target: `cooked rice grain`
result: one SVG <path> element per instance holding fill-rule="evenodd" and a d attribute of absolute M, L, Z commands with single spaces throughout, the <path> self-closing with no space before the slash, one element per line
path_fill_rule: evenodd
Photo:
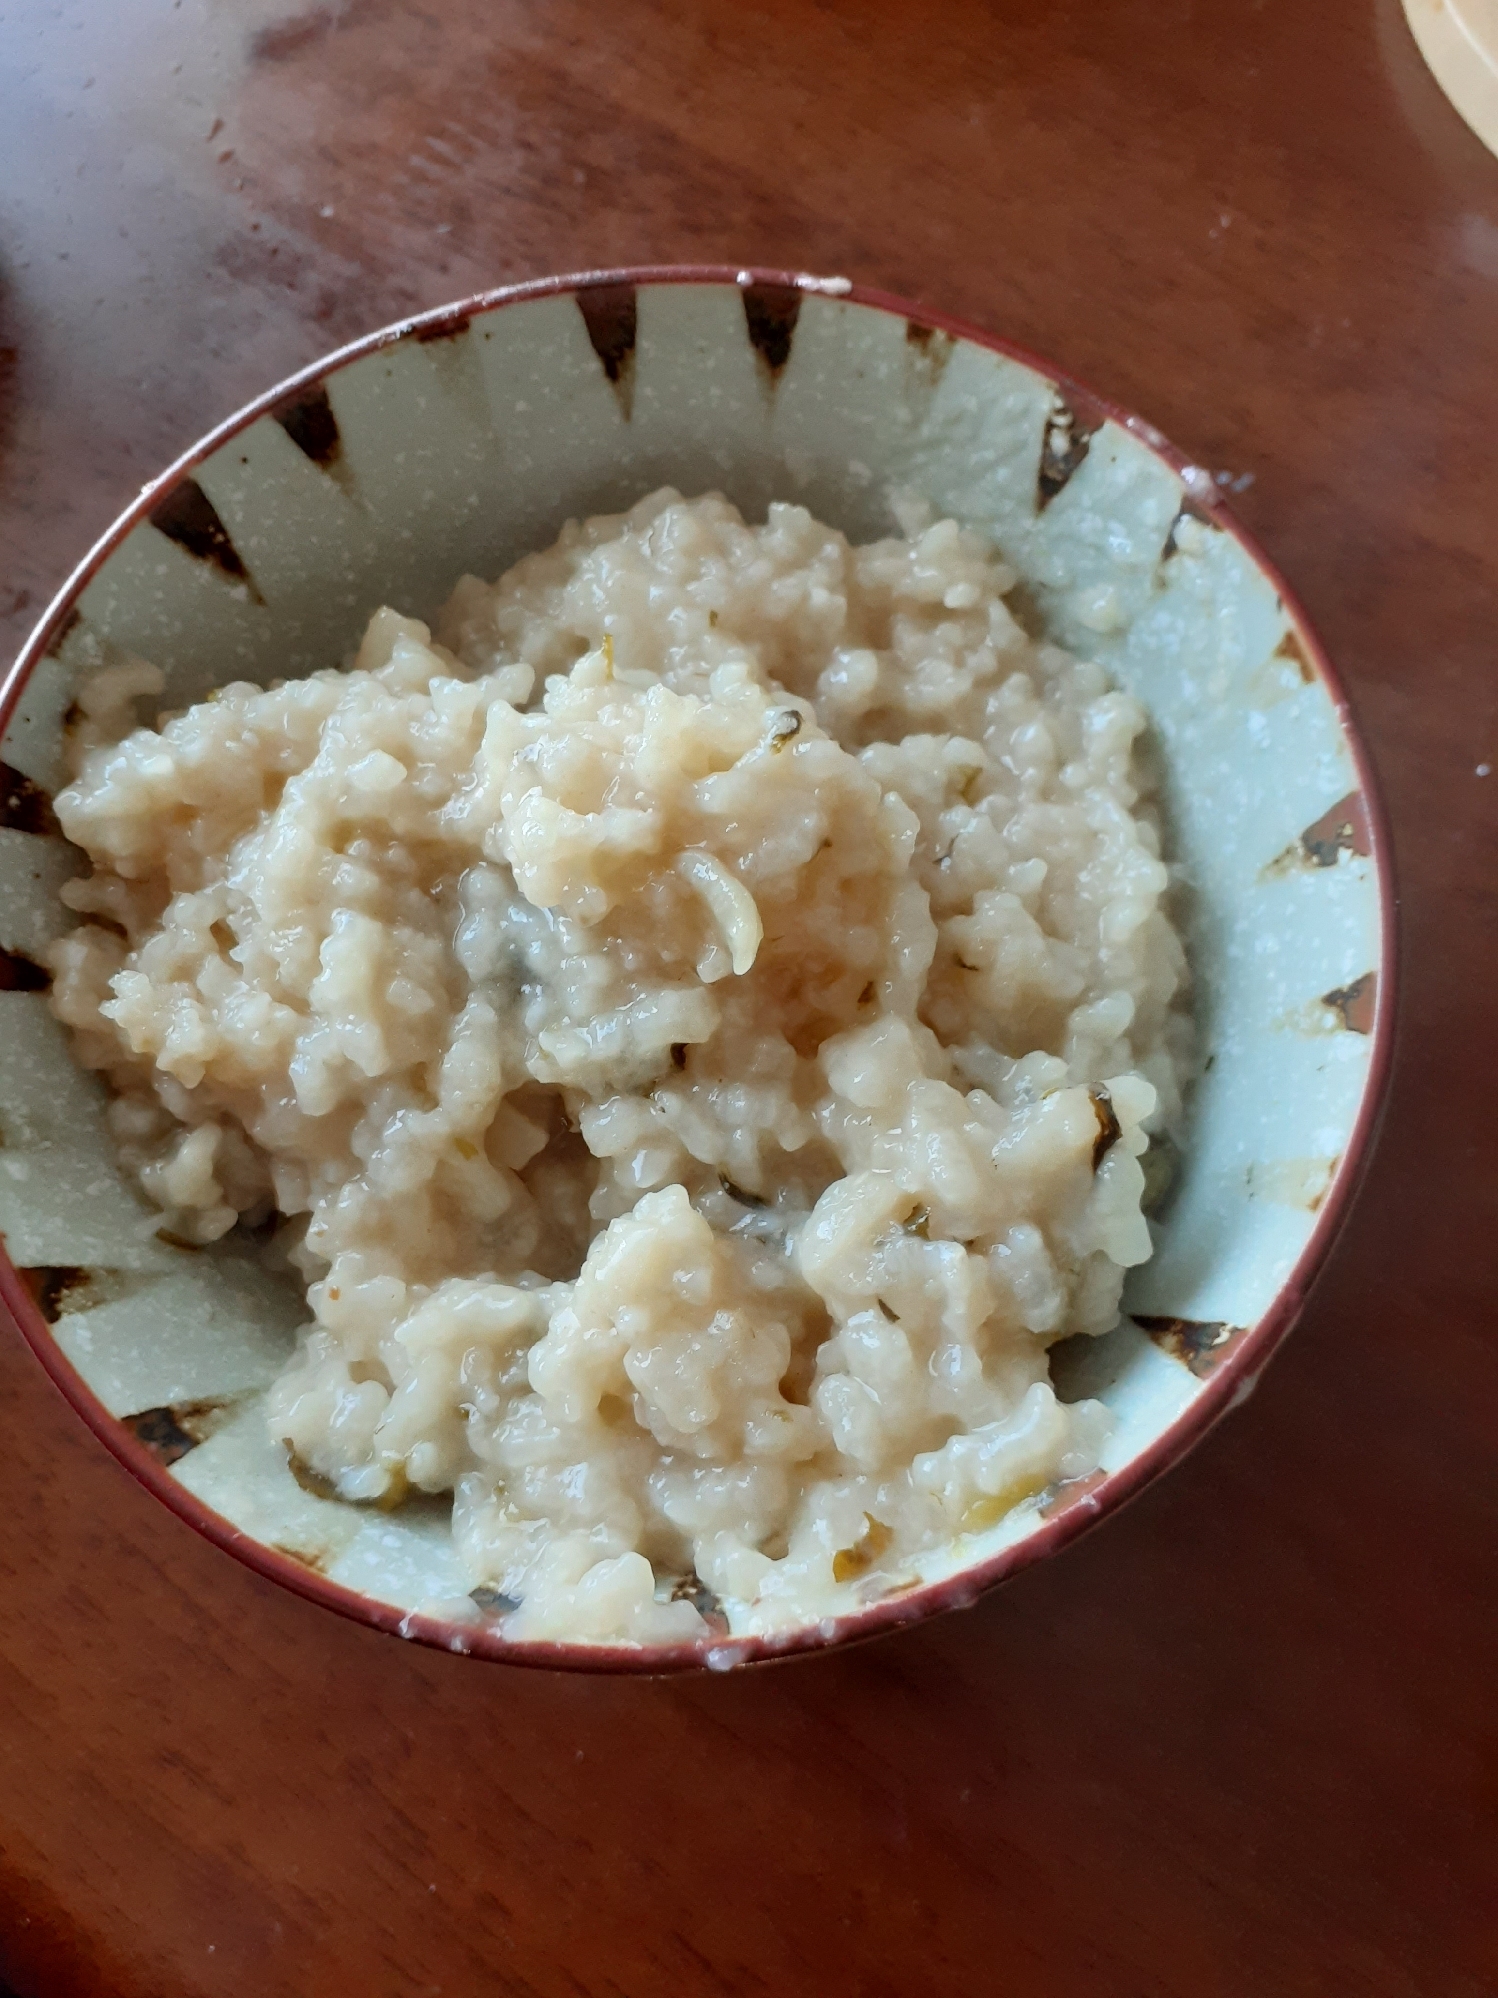
<path fill-rule="evenodd" d="M 275 1214 L 313 1316 L 269 1403 L 274 1435 L 352 1501 L 452 1489 L 456 1538 L 471 1581 L 520 1602 L 505 1626 L 515 1638 L 678 1640 L 702 1636 L 709 1595 L 739 1631 L 782 1628 L 847 1610 L 905 1582 L 923 1551 L 985 1527 L 1049 1484 L 1095 1468 L 1108 1420 L 1097 1404 L 1061 1405 L 1048 1380 L 1049 1344 L 1115 1323 L 1123 1270 L 1151 1253 L 1140 1205 L 1147 1131 L 1175 1117 L 1186 1037 L 1181 946 L 1161 906 L 1169 877 L 1134 753 L 1146 716 L 1098 667 L 1028 638 L 1003 601 L 1014 579 L 985 539 L 946 520 L 861 549 L 791 505 L 752 528 L 719 496 L 686 501 L 667 489 L 620 516 L 576 524 L 493 586 L 464 577 L 432 632 L 383 609 L 348 667 L 264 688 L 239 683 L 153 728 L 133 728 L 132 703 L 161 682 L 138 662 L 99 677 L 83 695 L 74 777 L 56 809 L 94 871 L 66 892 L 83 923 L 53 950 L 53 1000 L 84 1061 L 110 1079 L 118 1147 L 173 1234 L 200 1243 Z"/>

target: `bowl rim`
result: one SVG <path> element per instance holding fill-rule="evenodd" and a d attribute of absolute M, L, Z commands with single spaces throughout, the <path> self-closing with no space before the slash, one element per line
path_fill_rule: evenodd
<path fill-rule="evenodd" d="M 493 1629 L 410 1612 L 338 1584 L 243 1530 L 193 1495 L 100 1401 L 66 1357 L 0 1238 L 0 1301 L 56 1388 L 126 1471 L 190 1527 L 269 1581 L 354 1621 L 446 1651 L 532 1668 L 651 1675 L 734 1668 L 861 1642 L 955 1607 L 969 1607 L 991 1588 L 1053 1554 L 1117 1511 L 1192 1450 L 1223 1415 L 1249 1396 L 1262 1369 L 1292 1327 L 1339 1234 L 1367 1168 L 1388 1095 L 1393 1062 L 1398 980 L 1398 905 L 1391 833 L 1372 758 L 1338 674 L 1294 591 L 1224 499 L 1214 479 L 1151 424 L 1023 346 L 940 310 L 846 279 L 758 266 L 688 264 L 627 266 L 553 275 L 497 287 L 393 322 L 307 364 L 247 403 L 202 436 L 145 486 L 90 548 L 49 603 L 0 685 L 0 737 L 34 669 L 58 640 L 85 586 L 164 496 L 227 442 L 296 393 L 407 336 L 463 332 L 472 320 L 509 305 L 600 288 L 679 285 L 762 286 L 820 296 L 905 320 L 1009 359 L 1048 380 L 1075 412 L 1114 422 L 1142 443 L 1182 484 L 1187 502 L 1232 536 L 1276 592 L 1305 655 L 1330 697 L 1363 800 L 1381 920 L 1368 1072 L 1351 1130 L 1306 1244 L 1258 1323 L 1246 1329 L 1182 1412 L 1133 1459 L 1089 1490 L 1080 1480 L 1069 1503 L 1063 1485 L 1057 1510 L 1022 1539 L 945 1577 L 845 1614 L 774 1633 L 715 1637 L 663 1645 L 568 1640 L 510 1641 Z"/>

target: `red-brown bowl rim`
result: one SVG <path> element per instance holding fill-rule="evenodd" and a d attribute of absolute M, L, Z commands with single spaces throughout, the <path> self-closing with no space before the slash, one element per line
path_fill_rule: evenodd
<path fill-rule="evenodd" d="M 199 1500 L 98 1400 L 63 1354 L 39 1308 L 0 1243 L 0 1298 L 53 1383 L 124 1468 L 187 1524 L 273 1582 L 350 1619 L 445 1650 L 534 1668 L 660 1674 L 762 1662 L 870 1638 L 953 1607 L 968 1607 L 990 1588 L 1060 1549 L 1122 1506 L 1197 1444 L 1219 1418 L 1246 1395 L 1300 1313 L 1311 1284 L 1325 1262 L 1367 1166 L 1385 1100 L 1393 1057 L 1397 970 L 1397 910 L 1391 836 L 1370 757 L 1344 689 L 1309 619 L 1273 563 L 1192 461 L 1149 424 L 1023 347 L 947 314 L 862 284 L 758 267 L 689 265 L 629 267 L 553 276 L 502 287 L 404 319 L 354 341 L 276 384 L 205 435 L 148 485 L 88 552 L 51 602 L 0 687 L 0 737 L 33 669 L 48 652 L 83 589 L 106 560 L 176 484 L 230 439 L 296 392 L 410 333 L 432 333 L 515 303 L 603 286 L 756 285 L 795 289 L 899 317 L 1011 359 L 1053 383 L 1073 407 L 1123 426 L 1183 481 L 1192 500 L 1237 541 L 1275 590 L 1332 702 L 1357 772 L 1380 899 L 1380 951 L 1369 1069 L 1354 1125 L 1305 1247 L 1261 1320 L 1239 1337 L 1186 1409 L 1142 1451 L 1087 1495 L 1010 1547 L 941 1579 L 852 1613 L 777 1634 L 715 1638 L 668 1646 L 508 1641 L 495 1630 L 410 1613 L 339 1585 L 247 1534 Z"/>

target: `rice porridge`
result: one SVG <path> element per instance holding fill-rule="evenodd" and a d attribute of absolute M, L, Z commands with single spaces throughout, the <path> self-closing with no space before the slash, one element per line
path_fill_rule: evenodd
<path fill-rule="evenodd" d="M 198 1245 L 256 1226 L 305 1281 L 310 1320 L 268 1406 L 298 1469 L 357 1503 L 449 1492 L 464 1571 L 512 1637 L 660 1642 L 793 1626 L 853 1609 L 908 1582 L 913 1559 L 1096 1467 L 1108 1417 L 1052 1392 L 1048 1346 L 1114 1325 L 1124 1269 L 1150 1255 L 1141 1154 L 1177 1116 L 1188 1041 L 1182 948 L 1161 905 L 1169 880 L 1136 746 L 1146 715 L 1095 666 L 1029 639 L 1004 601 L 1014 578 L 985 537 L 911 514 L 902 537 L 859 548 L 789 504 L 750 527 L 725 500 L 664 491 L 623 515 L 575 524 L 492 586 L 464 577 L 434 627 L 379 609 L 350 665 L 264 689 L 243 683 L 146 728 L 135 717 L 162 677 L 139 661 L 97 674 L 80 696 L 59 820 L 93 868 L 64 892 L 81 925 L 52 948 L 53 1006 L 113 1089 L 112 1133 L 169 1234 Z"/>

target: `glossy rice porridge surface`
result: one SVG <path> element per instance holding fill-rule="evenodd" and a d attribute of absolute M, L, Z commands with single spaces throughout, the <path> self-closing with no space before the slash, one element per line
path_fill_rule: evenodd
<path fill-rule="evenodd" d="M 1099 668 L 1029 639 L 1004 601 L 1014 579 L 985 538 L 907 510 L 901 537 L 858 548 L 793 505 L 750 527 L 724 499 L 660 492 L 623 515 L 577 524 L 493 585 L 464 577 L 432 631 L 385 608 L 348 666 L 264 689 L 241 683 L 147 729 L 134 716 L 161 676 L 141 661 L 99 673 L 81 695 L 60 819 L 94 869 L 65 892 L 81 925 L 53 948 L 54 1006 L 114 1090 L 113 1135 L 170 1233 L 195 1244 L 258 1226 L 306 1280 L 310 1321 L 269 1405 L 297 1466 L 350 1500 L 392 1505 L 411 1489 L 454 1493 L 453 1528 L 468 1576 L 514 1637 L 667 1641 L 796 1625 L 849 1610 L 908 1583 L 913 1559 L 1094 1468 L 1108 1428 L 1100 1405 L 1057 1401 L 1047 1347 L 1113 1326 L 1124 1268 L 1149 1256 L 1140 1155 L 1177 1114 L 1187 1037 L 1182 949 L 1161 905 L 1169 881 L 1137 744 L 1146 716 Z"/>

